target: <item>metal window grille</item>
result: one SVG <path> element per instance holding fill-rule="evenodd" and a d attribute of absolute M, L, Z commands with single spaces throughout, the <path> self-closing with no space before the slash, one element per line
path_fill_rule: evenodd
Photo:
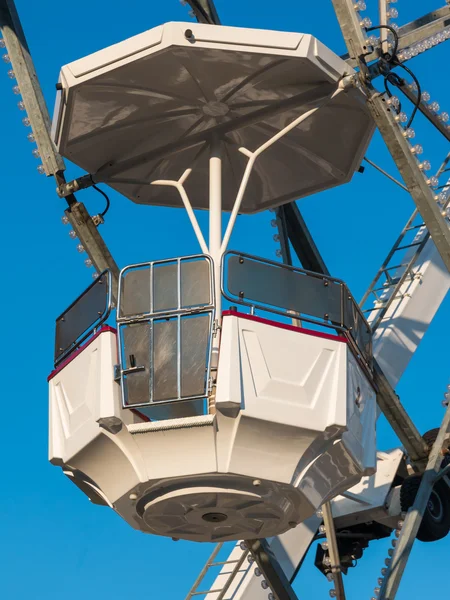
<path fill-rule="evenodd" d="M 211 343 L 215 313 L 213 277 L 213 264 L 210 257 L 205 255 L 196 255 L 134 265 L 125 268 L 120 274 L 118 314 L 120 371 L 123 407 L 135 407 L 206 398 L 208 394 L 210 369 Z"/>

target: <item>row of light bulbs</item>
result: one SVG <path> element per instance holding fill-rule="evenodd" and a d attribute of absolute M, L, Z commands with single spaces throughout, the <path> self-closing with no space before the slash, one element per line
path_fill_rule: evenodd
<path fill-rule="evenodd" d="M 410 127 L 406 128 L 402 125 L 408 121 L 408 116 L 403 112 L 397 112 L 400 105 L 398 97 L 394 96 L 386 97 L 386 104 L 392 109 L 391 113 L 394 119 L 402 129 L 403 135 L 410 143 L 410 149 L 412 154 L 416 156 L 419 168 L 424 175 L 427 185 L 434 189 L 438 187 L 439 183 L 438 177 L 434 176 L 428 176 L 427 172 L 431 170 L 431 165 L 429 161 L 419 158 L 423 151 L 423 147 L 419 144 L 415 144 L 411 142 L 415 137 L 415 131 Z M 441 113 L 440 118 L 445 122 L 449 119 L 449 115 L 446 113 Z M 436 101 L 431 108 L 429 103 L 429 109 L 437 110 L 441 109 L 440 108 Z M 424 92 L 425 98 L 430 99 L 430 95 L 426 92 Z M 437 196 L 435 200 L 441 200 Z"/>
<path fill-rule="evenodd" d="M 28 128 L 31 127 L 31 122 L 28 116 L 25 116 L 22 120 L 23 125 Z M 14 95 L 21 95 L 20 87 L 16 84 L 12 87 Z M 27 135 L 27 139 L 32 143 L 37 142 L 32 131 Z M 26 111 L 25 101 L 21 100 L 18 103 L 19 110 Z M 83 263 L 90 269 L 93 265 L 92 260 L 88 257 Z M 12 80 L 17 79 L 14 72 L 11 68 L 8 72 L 8 77 Z M 39 150 L 36 146 L 32 151 L 33 156 L 36 158 L 40 158 Z M 80 243 L 76 246 L 79 253 L 84 253 L 86 248 Z M 11 61 L 9 54 L 5 54 L 2 58 L 5 63 L 9 64 Z M 44 166 L 41 163 L 37 168 L 38 173 L 45 174 Z M 62 220 L 63 224 L 65 225 L 69 224 L 69 220 L 67 216 L 63 215 Z M 77 238 L 76 232 L 72 229 L 68 234 L 73 239 Z M 6 44 L 4 39 L 0 39 L 0 48 L 6 48 Z M 92 276 L 94 280 L 98 277 L 98 273 L 95 271 Z"/>
<path fill-rule="evenodd" d="M 416 43 L 411 46 L 400 51 L 397 56 L 401 62 L 406 61 L 444 42 L 450 38 L 450 27 L 446 27 L 443 31 L 433 35 L 426 39 Z"/>
<path fill-rule="evenodd" d="M 261 579 L 261 586 L 263 590 L 269 590 L 270 588 L 268 583 L 265 579 Z M 254 574 L 256 577 L 260 577 L 263 575 L 261 571 L 257 566 L 254 570 Z M 246 551 L 248 547 L 245 541 L 241 541 L 240 544 L 240 548 L 244 551 Z M 250 565 L 253 565 L 254 561 L 253 556 L 249 553 L 247 557 L 247 560 Z M 276 600 L 275 595 L 270 591 L 268 595 L 268 600 Z"/>
<path fill-rule="evenodd" d="M 392 547 L 388 549 L 388 555 L 384 562 L 384 566 L 381 570 L 381 575 L 377 581 L 377 585 L 374 589 L 374 594 L 371 598 L 371 600 L 377 600 L 386 575 L 391 564 L 393 555 L 398 542 L 399 537 L 403 526 L 406 513 L 401 513 L 401 517 L 397 524 L 397 528 L 394 533 L 394 536 L 391 541 Z"/>
<path fill-rule="evenodd" d="M 31 122 L 27 115 L 22 120 L 23 125 L 28 128 L 31 127 Z M 26 107 L 23 100 L 19 100 L 17 104 L 20 111 L 26 111 Z M 12 89 L 13 93 L 18 96 L 21 95 L 21 91 L 18 85 L 15 84 Z M 7 64 L 11 64 L 11 60 L 9 54 L 2 55 L 2 60 Z M 27 135 L 27 139 L 32 143 L 35 143 L 36 141 L 34 134 L 31 132 Z M 11 69 L 7 73 L 10 80 L 15 80 L 16 78 L 15 72 Z M 40 153 L 37 147 L 32 150 L 32 155 L 36 158 L 40 158 Z M 45 174 L 44 166 L 41 163 L 37 168 L 38 174 Z M 6 43 L 4 39 L 0 39 L 0 48 L 6 49 Z"/>
<path fill-rule="evenodd" d="M 329 590 L 329 596 L 332 598 L 337 598 L 337 592 L 335 586 Z M 331 559 L 329 556 L 325 556 L 323 560 L 324 565 L 331 568 Z M 326 539 L 321 542 L 322 549 L 328 553 L 329 545 Z M 334 583 L 334 575 L 331 571 L 326 574 L 327 579 L 330 583 Z M 319 527 L 319 533 L 325 535 L 327 533 L 325 525 L 322 523 Z M 320 507 L 316 512 L 316 516 L 320 519 L 323 519 L 323 512 Z"/>
<path fill-rule="evenodd" d="M 93 264 L 92 260 L 89 257 L 84 260 L 84 263 L 87 268 L 92 268 Z M 77 247 L 77 251 L 81 254 L 87 251 L 81 243 L 78 243 Z M 74 240 L 77 240 L 77 234 L 73 229 L 69 231 L 69 237 Z M 66 215 L 65 215 L 60 219 L 64 225 L 69 225 L 70 221 Z M 98 276 L 97 271 L 94 271 L 91 278 L 96 279 Z"/>

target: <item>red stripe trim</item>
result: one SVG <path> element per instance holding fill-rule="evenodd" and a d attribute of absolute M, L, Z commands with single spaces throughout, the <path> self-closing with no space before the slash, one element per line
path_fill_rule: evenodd
<path fill-rule="evenodd" d="M 47 383 L 52 379 L 63 369 L 71 362 L 96 339 L 104 332 L 109 332 L 117 335 L 117 330 L 107 325 L 104 325 L 85 343 L 76 350 L 71 354 L 55 369 L 51 372 L 47 379 Z"/>
<path fill-rule="evenodd" d="M 342 336 L 329 334 L 318 331 L 311 330 L 270 320 L 253 315 L 245 314 L 230 310 L 222 311 L 222 316 L 232 316 L 272 326 L 278 328 L 296 332 L 308 335 L 325 339 L 347 343 L 346 337 Z"/>

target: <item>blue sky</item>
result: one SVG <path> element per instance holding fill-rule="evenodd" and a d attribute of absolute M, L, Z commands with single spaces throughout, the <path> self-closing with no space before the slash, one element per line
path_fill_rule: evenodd
<path fill-rule="evenodd" d="M 1 496 L 0 595 L 6 600 L 115 600 L 131 597 L 177 600 L 184 598 L 212 547 L 140 535 L 108 509 L 94 506 L 57 470 L 47 462 L 47 376 L 52 367 L 54 319 L 92 279 L 60 219 L 65 205 L 55 194 L 53 181 L 37 174 L 36 166 L 11 86 L 6 67 L 0 65 L 2 234 L 0 244 L 4 258 L 1 311 L 4 316 L 1 348 L 3 369 L 2 399 L 6 409 L 1 439 L 3 483 Z M 357 174 L 350 184 L 301 201 L 299 205 L 333 276 L 345 279 L 356 297 L 360 298 L 413 209 L 411 198 L 368 167 L 363 175 Z M 55 84 L 61 65 L 166 21 L 189 20 L 186 9 L 175 0 L 130 2 L 81 0 L 70 2 L 18 0 L 17 4 L 49 106 L 53 106 Z M 112 192 L 112 206 L 102 232 L 119 265 L 192 253 L 198 250 L 182 211 L 138 206 Z M 448 351 L 450 302 L 446 299 L 397 389 L 421 431 L 438 425 L 443 415 L 441 400 L 449 376 Z M 312 33 L 338 53 L 345 51 L 330 1 L 301 3 L 296 0 L 216 0 L 224 24 Z M 443 563 L 450 550 L 450 538 L 434 544 L 416 544 L 398 599 L 429 597 L 437 600 L 449 597 L 440 580 Z M 431 95 L 445 109 L 450 90 L 450 81 L 443 68 L 449 61 L 450 41 L 409 63 Z M 269 212 L 250 217 L 240 217 L 231 246 L 271 258 L 276 257 Z M 388 549 L 388 541 L 381 541 L 370 546 L 359 565 L 346 578 L 349 599 L 370 598 Z M 329 583 L 313 568 L 311 555 L 294 585 L 300 596 L 328 597 Z M 447 146 L 419 116 L 415 125 L 417 141 L 425 147 L 424 155 L 437 170 Z M 399 25 L 438 7 L 432 1 L 399 0 Z M 379 136 L 375 135 L 367 155 L 394 174 L 396 170 Z M 379 449 L 387 449 L 399 443 L 382 419 L 379 428 Z M 93 213 L 100 211 L 104 200 L 91 189 L 79 196 Z M 69 178 L 80 171 L 70 166 Z M 206 226 L 206 214 L 201 214 L 200 223 Z"/>

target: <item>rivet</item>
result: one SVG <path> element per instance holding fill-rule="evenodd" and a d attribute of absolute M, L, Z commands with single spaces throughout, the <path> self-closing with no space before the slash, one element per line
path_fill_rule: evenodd
<path fill-rule="evenodd" d="M 137 500 L 138 496 L 136 493 L 132 493 L 129 495 L 129 499 L 133 501 L 136 500 Z"/>
<path fill-rule="evenodd" d="M 261 485 L 261 481 L 260 479 L 256 479 L 253 481 L 253 485 L 255 486 L 259 486 Z"/>

